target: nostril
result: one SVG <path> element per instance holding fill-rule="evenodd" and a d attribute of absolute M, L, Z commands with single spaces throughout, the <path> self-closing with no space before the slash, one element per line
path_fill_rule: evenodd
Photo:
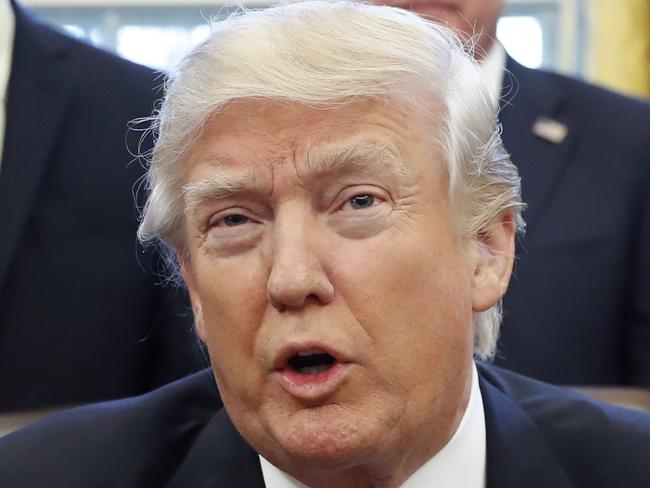
<path fill-rule="evenodd" d="M 289 309 L 297 309 L 309 305 L 330 303 L 334 297 L 334 288 L 333 284 L 318 262 L 298 264 L 292 267 L 286 264 L 282 265 L 275 263 L 271 269 L 267 284 L 267 295 L 272 306 L 279 311 L 285 311 Z"/>
<path fill-rule="evenodd" d="M 278 311 L 283 312 L 289 309 L 296 309 L 311 304 L 319 304 L 321 301 L 316 293 L 310 293 L 306 295 L 296 294 L 287 294 L 281 295 L 277 293 L 269 294 L 272 304 Z"/>

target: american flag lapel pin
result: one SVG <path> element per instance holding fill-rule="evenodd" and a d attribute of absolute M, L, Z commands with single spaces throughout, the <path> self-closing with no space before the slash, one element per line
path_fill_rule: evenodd
<path fill-rule="evenodd" d="M 556 144 L 561 144 L 565 139 L 568 133 L 568 129 L 567 125 L 551 118 L 545 117 L 540 117 L 533 123 L 532 130 L 533 134 L 543 139 Z"/>

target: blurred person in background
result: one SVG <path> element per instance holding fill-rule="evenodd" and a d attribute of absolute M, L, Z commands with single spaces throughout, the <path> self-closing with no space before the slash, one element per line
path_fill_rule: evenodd
<path fill-rule="evenodd" d="M 527 231 L 519 243 L 514 276 L 504 300 L 504 322 L 495 364 L 557 384 L 617 384 L 650 386 L 650 105 L 562 75 L 526 68 L 510 57 L 496 38 L 497 21 L 503 10 L 503 0 L 422 0 L 416 1 L 380 0 L 374 2 L 412 9 L 424 17 L 446 24 L 477 45 L 476 56 L 495 100 L 500 99 L 504 143 L 518 167 L 522 180 L 522 195 L 528 206 L 526 211 Z"/>
<path fill-rule="evenodd" d="M 150 115 L 162 81 L 161 75 L 65 36 L 38 21 L 14 1 L 0 0 L 0 92 L 3 105 L 0 134 L 3 138 L 0 171 L 0 411 L 5 413 L 101 400 L 137 394 L 196 370 L 202 363 L 192 326 L 191 314 L 181 293 L 156 285 L 159 265 L 151 255 L 140 253 L 136 240 L 137 216 L 133 199 L 134 187 L 144 171 L 126 148 L 136 149 L 141 133 L 127 134 L 127 124 L 131 119 Z"/>

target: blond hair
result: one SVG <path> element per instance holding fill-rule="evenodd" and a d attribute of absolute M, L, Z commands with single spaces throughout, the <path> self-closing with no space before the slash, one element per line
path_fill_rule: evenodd
<path fill-rule="evenodd" d="M 330 108 L 343 105 L 361 97 L 380 97 L 406 102 L 435 116 L 438 126 L 432 133 L 432 141 L 442 150 L 449 175 L 450 200 L 456 211 L 459 236 L 477 236 L 504 212 L 511 212 L 518 226 L 522 230 L 519 174 L 502 146 L 495 107 L 482 80 L 477 66 L 466 46 L 448 29 L 400 9 L 352 3 L 312 1 L 238 14 L 214 24 L 209 38 L 190 52 L 170 75 L 166 84 L 166 97 L 153 121 L 156 140 L 148 172 L 149 197 L 144 209 L 138 235 L 143 242 L 157 241 L 177 253 L 185 252 L 183 182 L 183 159 L 199 136 L 208 119 L 230 102 L 239 99 L 268 99 L 301 103 Z M 494 353 L 501 317 L 498 303 L 488 311 L 475 314 L 475 354 L 483 359 Z"/>

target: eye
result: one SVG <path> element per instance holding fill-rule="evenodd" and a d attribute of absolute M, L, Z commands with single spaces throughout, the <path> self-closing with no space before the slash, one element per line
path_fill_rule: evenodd
<path fill-rule="evenodd" d="M 242 225 L 249 222 L 249 218 L 243 215 L 239 214 L 226 215 L 228 216 L 223 217 L 222 221 L 224 226 L 230 227 Z M 216 223 L 219 224 L 219 222 Z"/>
<path fill-rule="evenodd" d="M 343 237 L 354 239 L 361 239 L 375 235 L 386 227 L 392 208 L 389 191 L 377 185 L 366 184 L 350 186 L 342 190 L 337 197 L 330 211 L 328 221 L 334 230 Z"/>
<path fill-rule="evenodd" d="M 359 218 L 367 218 L 379 213 L 383 210 L 387 210 L 386 205 L 390 198 L 388 192 L 379 186 L 365 184 L 367 185 L 356 185 L 350 186 L 341 190 L 334 201 L 332 209 L 336 214 L 341 213 L 341 217 L 354 219 Z"/>
<path fill-rule="evenodd" d="M 238 254 L 254 247 L 262 237 L 265 229 L 265 216 L 262 208 L 260 212 L 259 206 L 251 205 L 241 206 L 236 204 L 222 209 L 214 208 L 208 210 L 214 212 L 208 220 L 203 222 L 202 226 L 197 229 L 201 234 L 201 245 L 217 253 L 214 255 L 228 256 Z"/>
<path fill-rule="evenodd" d="M 354 196 L 348 200 L 349 204 L 352 209 L 362 209 L 369 208 L 373 206 L 375 202 L 375 197 L 370 194 L 360 194 Z"/>
<path fill-rule="evenodd" d="M 208 223 L 208 228 L 229 228 L 243 226 L 252 222 L 253 222 L 251 218 L 244 214 L 236 213 L 231 213 L 227 214 L 221 213 L 212 217 Z"/>

